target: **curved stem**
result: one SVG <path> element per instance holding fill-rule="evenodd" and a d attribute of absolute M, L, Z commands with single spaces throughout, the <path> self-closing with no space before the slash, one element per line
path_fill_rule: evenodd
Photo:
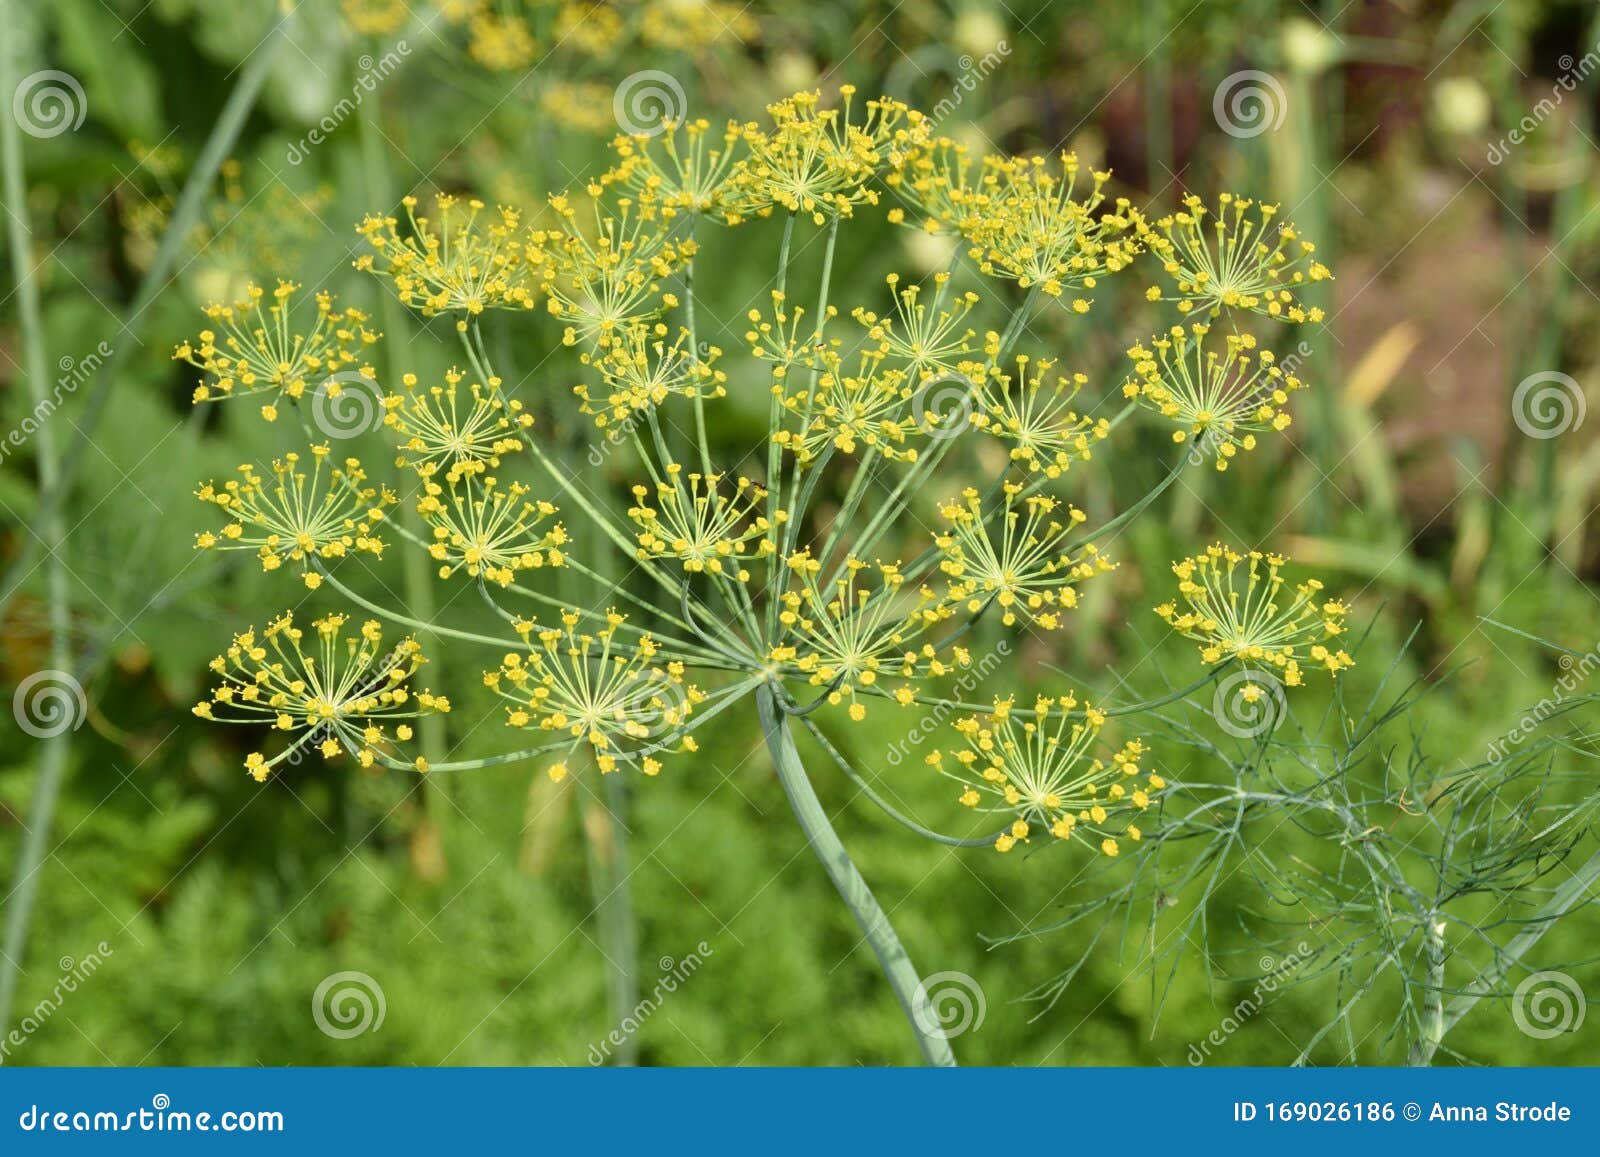
<path fill-rule="evenodd" d="M 312 558 L 312 565 L 328 584 L 346 598 L 367 610 L 389 621 L 431 634 L 489 646 L 502 651 L 518 649 L 520 642 L 473 633 L 414 618 L 392 608 L 386 608 L 356 593 L 337 579 L 324 565 L 320 559 Z"/>
<path fill-rule="evenodd" d="M 912 1026 L 926 1063 L 953 1067 L 956 1062 L 949 1043 L 934 1019 L 920 978 L 886 916 L 831 825 L 799 759 L 791 734 L 770 685 L 757 691 L 757 705 L 766 741 L 777 773 L 807 840 L 863 931 Z"/>
<path fill-rule="evenodd" d="M 862 775 L 855 770 L 812 720 L 805 718 L 802 723 L 846 776 L 875 804 L 889 817 L 922 837 L 947 846 L 967 848 L 992 847 L 1001 832 L 979 837 L 952 837 L 928 828 L 905 815 L 879 795 Z"/>
<path fill-rule="evenodd" d="M 1072 553 L 1116 530 L 1136 517 L 1179 478 L 1188 464 L 1187 455 L 1179 457 L 1163 481 L 1125 511 L 1063 548 L 1063 553 Z"/>

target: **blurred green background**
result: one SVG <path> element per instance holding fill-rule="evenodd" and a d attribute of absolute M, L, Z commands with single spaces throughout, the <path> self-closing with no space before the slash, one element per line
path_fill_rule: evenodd
<path fill-rule="evenodd" d="M 1564 374 L 1580 412 L 1600 361 L 1600 153 L 1594 141 L 1600 35 L 1592 4 L 1143 0 L 1129 5 L 920 0 L 791 5 L 652 0 L 597 6 L 510 0 L 243 0 L 56 0 L 25 6 L 7 39 L 15 76 L 57 68 L 82 87 L 83 125 L 49 137 L 24 136 L 25 216 L 49 365 L 74 382 L 50 420 L 77 482 L 63 506 L 72 670 L 86 693 L 40 869 L 11 1021 L 52 1004 L 4 1059 L 19 1064 L 580 1064 L 692 952 L 700 966 L 640 1023 L 623 1055 L 647 1064 L 893 1064 L 915 1059 L 901 1012 L 795 825 L 751 719 L 725 719 L 701 737 L 703 757 L 646 782 L 552 785 L 541 767 L 511 766 L 427 780 L 306 764 L 259 788 L 240 771 L 246 744 L 188 715 L 208 661 L 235 631 L 301 598 L 277 577 L 194 554 L 197 484 L 282 447 L 248 412 L 190 411 L 191 374 L 170 351 L 198 328 L 200 306 L 276 276 L 334 290 L 380 317 L 399 366 L 437 375 L 453 358 L 439 326 L 382 312 L 375 284 L 350 269 L 360 216 L 437 187 L 528 207 L 603 170 L 618 84 L 645 69 L 674 77 L 696 117 L 760 119 L 764 104 L 803 87 L 890 94 L 941 116 L 939 129 L 987 150 L 1074 150 L 1115 172 L 1114 192 L 1154 206 L 1229 189 L 1279 202 L 1334 270 L 1326 328 L 1306 332 L 1294 436 L 1171 490 L 1115 544 L 1123 569 L 1090 599 L 1055 653 L 1023 639 L 1005 673 L 1021 693 L 1087 675 L 1095 690 L 1145 698 L 1194 678 L 1192 649 L 1160 640 L 1148 606 L 1165 596 L 1168 564 L 1221 533 L 1287 551 L 1350 599 L 1365 641 L 1339 698 L 1296 697 L 1305 751 L 1356 784 L 1361 814 L 1427 873 L 1446 858 L 1424 813 L 1432 778 L 1475 766 L 1572 665 L 1496 620 L 1580 653 L 1600 644 L 1599 446 L 1580 417 L 1556 438 L 1524 434 L 1516 388 L 1533 374 Z M 984 1017 L 955 1044 L 967 1064 L 1187 1064 L 1285 950 L 1308 934 L 1342 945 L 1207 1050 L 1210 1064 L 1403 1063 L 1416 991 L 1364 963 L 1358 929 L 1382 922 L 1370 910 L 1321 921 L 1274 892 L 1273 871 L 1342 857 L 1327 835 L 1261 820 L 1262 854 L 1241 850 L 1218 876 L 1053 933 L 1044 928 L 1120 880 L 1056 850 L 1003 857 L 924 844 L 867 807 L 818 759 L 813 774 L 843 837 L 923 972 L 962 972 L 982 987 Z M 1504 788 L 1507 815 L 1560 808 L 1570 840 L 1511 898 L 1490 890 L 1478 915 L 1503 943 L 1551 892 L 1592 854 L 1586 690 L 1579 686 L 1526 747 L 1550 779 L 1540 803 Z M 1459 1023 L 1439 1060 L 1508 1064 L 1594 1063 L 1595 1025 L 1547 1038 L 1517 1031 L 1506 994 L 1530 968 L 1559 968 L 1594 989 L 1597 921 L 1586 889 L 1501 986 Z M 0 460 L 0 551 L 16 589 L 0 622 L 0 680 L 9 689 L 52 664 L 35 439 Z M 822 722 L 924 824 L 955 829 L 948 787 L 910 754 L 885 766 L 913 720 L 882 710 L 849 731 Z M 1122 347 L 1146 335 L 1133 285 L 1095 331 L 1047 320 L 1030 341 L 1114 394 Z M 866 300 L 890 269 L 925 275 L 945 257 L 874 212 L 853 223 L 836 278 Z M 0 733 L 0 862 L 9 872 L 39 816 L 40 740 L 8 724 Z M 479 656 L 443 650 L 431 678 L 458 699 L 446 742 L 464 756 L 501 749 Z M 708 313 L 732 324 L 708 339 L 735 349 L 739 309 L 766 289 L 767 261 L 742 260 L 749 234 L 705 237 Z M 165 274 L 141 293 L 226 99 L 262 81 Z M 1159 480 L 1163 435 L 1147 430 L 1072 497 L 1101 520 Z M 312 994 L 338 971 L 362 972 L 383 990 L 383 1026 L 346 1040 L 317 1030 Z M 28 415 L 13 277 L 0 304 L 0 412 L 9 431 Z M 582 446 L 570 367 L 552 367 L 523 392 L 550 437 Z M 1420 698 L 1344 758 L 1343 723 L 1415 681 Z M 1215 776 L 1216 753 L 1185 743 L 1175 729 L 1156 760 L 1170 778 Z M 560 340 L 540 315 L 506 340 L 508 360 L 532 370 Z M 1489 941 L 1466 940 L 1446 973 L 1457 994 L 1488 960 Z M 719 423 L 715 435 L 742 453 L 763 428 L 754 405 Z M 483 608 L 423 575 L 442 616 L 470 624 Z M 1246 72 L 1263 106 L 1242 132 L 1227 103 Z M 91 953 L 103 963 L 63 1001 L 50 995 Z M 596 468 L 596 484 L 630 481 L 622 457 Z"/>

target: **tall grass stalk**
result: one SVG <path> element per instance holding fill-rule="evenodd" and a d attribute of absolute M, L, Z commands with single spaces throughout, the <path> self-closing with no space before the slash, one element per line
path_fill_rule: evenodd
<path fill-rule="evenodd" d="M 15 880 L 5 905 L 4 946 L 0 959 L 0 1031 L 7 1029 L 25 952 L 31 917 L 57 799 L 70 752 L 72 728 L 67 726 L 42 740 L 38 779 L 17 865 Z M 23 361 L 29 396 L 36 408 L 49 402 L 45 342 L 38 286 L 31 263 L 31 238 L 20 121 L 15 115 L 0 117 L 0 152 L 12 273 L 16 289 Z M 37 535 L 48 557 L 44 560 L 50 667 L 69 676 L 72 670 L 65 534 L 59 507 L 49 507 L 40 514 Z M 57 488 L 60 478 L 60 451 L 53 423 L 43 420 L 34 435 L 39 489 L 45 493 Z M 12 93 L 18 86 L 16 51 L 22 40 L 16 36 L 0 53 L 0 92 Z M 21 19 L 10 0 L 0 0 L 0 25 L 15 29 Z"/>

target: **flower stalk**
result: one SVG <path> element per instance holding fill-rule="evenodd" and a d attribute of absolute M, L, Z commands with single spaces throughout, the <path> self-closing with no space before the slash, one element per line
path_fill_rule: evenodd
<path fill-rule="evenodd" d="M 837 835 L 801 763 L 791 733 L 771 686 L 762 686 L 756 693 L 757 705 L 769 754 L 798 822 L 817 858 L 862 930 L 911 1025 L 925 1062 L 932 1065 L 953 1066 L 957 1063 L 948 1040 L 930 1016 L 921 979 L 887 917 Z"/>

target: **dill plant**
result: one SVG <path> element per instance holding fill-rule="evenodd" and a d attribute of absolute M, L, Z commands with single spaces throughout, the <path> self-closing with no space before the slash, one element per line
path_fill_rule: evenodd
<path fill-rule="evenodd" d="M 1259 724 L 1218 735 L 1214 695 L 1179 695 L 1146 717 L 1152 745 L 1167 753 L 1168 788 L 1139 858 L 1117 878 L 1091 864 L 1079 890 L 1052 917 L 990 940 L 996 945 L 1059 936 L 1067 942 L 1068 965 L 1026 995 L 1044 1010 L 1054 1005 L 1094 951 L 1123 952 L 1131 976 L 1149 978 L 1153 1023 L 1161 1018 L 1180 967 L 1207 967 L 1217 985 L 1257 986 L 1239 1007 L 1254 1013 L 1261 989 L 1316 988 L 1318 1003 L 1304 1005 L 1291 1064 L 1372 1063 L 1377 1058 L 1426 1067 L 1441 1059 L 1480 1064 L 1449 1038 L 1480 1003 L 1500 1007 L 1504 1021 L 1478 1026 L 1480 1041 L 1514 1028 L 1533 1038 L 1548 1039 L 1582 1025 L 1584 996 L 1570 973 L 1595 960 L 1582 931 L 1530 962 L 1545 936 L 1592 907 L 1600 854 L 1588 849 L 1600 801 L 1593 789 L 1594 736 L 1573 717 L 1600 698 L 1592 693 L 1574 693 L 1530 727 L 1521 748 L 1463 753 L 1456 732 L 1441 742 L 1425 725 L 1427 703 L 1460 675 L 1457 667 L 1428 682 L 1405 673 L 1418 632 L 1413 630 L 1360 691 L 1337 679 L 1325 703 L 1306 712 L 1287 700 L 1260 702 L 1245 684 L 1228 712 Z M 1500 623 L 1485 622 L 1574 661 L 1586 655 Z M 1212 1054 L 1203 1040 L 1190 1053 L 1191 1065 Z M 1380 649 L 1369 637 L 1351 645 L 1357 653 Z M 1218 919 L 1230 907 L 1237 921 Z"/>
<path fill-rule="evenodd" d="M 1084 169 L 1076 157 L 972 156 L 915 110 L 889 99 L 858 102 L 847 85 L 836 107 L 805 91 L 770 106 L 768 123 L 664 123 L 659 134 L 615 139 L 613 165 L 579 192 L 553 197 L 536 217 L 445 194 L 360 223 L 367 248 L 356 264 L 423 317 L 443 319 L 463 366 L 430 385 L 407 373 L 380 399 L 405 484 L 374 488 L 357 460 L 332 470 L 305 403 L 318 370 L 340 370 L 324 386 L 380 389 L 363 354 L 379 337 L 322 294 L 297 318 L 292 284 L 208 311 L 220 325 L 177 351 L 204 373 L 196 404 L 251 397 L 268 422 L 290 409 L 304 425 L 309 451 L 199 491 L 226 519 L 197 537 L 200 548 L 253 547 L 268 570 L 293 562 L 308 582 L 377 617 L 346 638 L 346 612 L 317 620 L 309 649 L 290 615 L 240 635 L 214 666 L 223 681 L 195 711 L 208 719 L 265 722 L 281 741 L 246 762 L 260 780 L 301 750 L 425 773 L 429 761 L 404 753 L 412 716 L 449 710 L 448 698 L 417 686 L 425 660 L 412 639 L 384 651 L 379 620 L 482 649 L 485 686 L 505 700 L 505 724 L 526 738 L 501 756 L 434 764 L 435 773 L 548 757 L 549 775 L 693 772 L 700 728 L 733 710 L 759 719 L 774 766 L 808 840 L 863 929 L 930 1062 L 954 1063 L 910 960 L 818 802 L 794 740 L 803 729 L 859 784 L 868 784 L 814 721 L 934 705 L 956 716 L 924 772 L 954 778 L 951 805 L 991 816 L 990 835 L 956 839 L 910 822 L 867 786 L 867 795 L 921 835 L 966 848 L 1057 841 L 1099 858 L 1136 854 L 1147 814 L 1170 789 L 1155 752 L 1125 722 L 1158 702 L 1095 706 L 1067 685 L 1021 700 L 1015 686 L 984 687 L 980 702 L 940 698 L 940 679 L 973 669 L 972 629 L 983 616 L 1047 637 L 1069 620 L 1083 587 L 1116 570 L 1106 542 L 1162 492 L 1197 450 L 1219 469 L 1289 422 L 1288 397 L 1301 386 L 1259 343 L 1262 326 L 1320 320 L 1298 302 L 1299 287 L 1329 275 L 1272 209 L 1235 196 L 1156 217 L 1106 192 L 1111 174 Z M 1278 558 L 1221 547 L 1174 567 L 1184 611 L 1161 607 L 1173 628 L 1201 642 L 1198 688 L 1232 665 L 1252 672 L 1253 686 L 1299 683 L 1303 665 L 1336 674 L 1351 661 L 1336 645 L 1345 610 L 1311 582 L 1285 592 Z M 623 496 L 607 496 L 565 468 L 490 352 L 484 329 L 536 310 L 555 318 L 577 384 L 572 403 L 604 438 L 631 445 L 639 473 Z M 1019 346 L 1034 311 L 1057 308 L 1079 325 L 1106 278 L 1144 269 L 1148 301 L 1175 314 L 1171 330 L 1129 350 L 1127 378 L 1100 387 Z M 736 372 L 702 335 L 698 233 L 781 220 L 770 291 L 731 324 L 751 356 Z M 444 581 L 473 584 L 503 629 L 488 635 L 432 622 L 357 594 L 337 574 L 342 559 L 383 557 L 389 544 L 427 554 Z M 1179 444 L 1166 482 L 1100 527 L 1069 501 L 1068 484 L 1141 412 Z M 952 268 L 916 284 L 892 275 L 880 291 L 834 285 L 835 254 L 866 213 L 955 240 Z M 713 452 L 718 407 L 735 394 L 767 408 L 763 444 L 742 459 Z M 579 606 L 542 589 L 539 572 L 567 571 L 604 596 Z M 592 556 L 616 548 L 635 563 L 624 583 L 606 580 Z M 385 514 L 399 490 L 414 493 L 420 532 Z M 913 507 L 931 491 L 943 526 L 926 528 Z M 972 324 L 983 296 L 1005 319 L 993 330 Z M 802 261 L 815 276 L 815 304 L 795 299 Z M 962 259 L 986 292 L 955 286 Z M 979 444 L 1000 469 L 979 472 Z"/>

